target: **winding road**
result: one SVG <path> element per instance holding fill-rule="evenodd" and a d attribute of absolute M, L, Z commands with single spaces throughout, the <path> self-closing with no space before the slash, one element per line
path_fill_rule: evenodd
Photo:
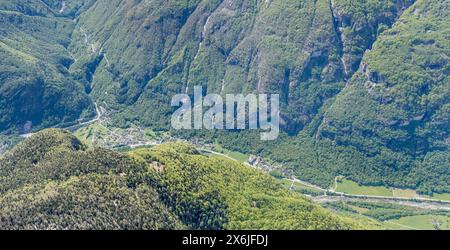
<path fill-rule="evenodd" d="M 333 201 L 352 200 L 362 200 L 375 202 L 379 202 L 381 201 L 389 203 L 394 203 L 409 206 L 416 207 L 425 208 L 433 210 L 443 210 L 450 211 L 450 201 L 427 198 L 421 197 L 413 198 L 389 196 L 364 195 L 350 194 L 336 191 L 337 187 L 337 182 L 339 178 L 343 177 L 338 175 L 335 179 L 335 183 L 333 189 L 325 189 L 318 186 L 305 181 L 300 180 L 296 178 L 290 179 L 284 179 L 292 182 L 293 184 L 298 183 L 311 188 L 324 192 L 325 195 L 316 197 L 308 197 L 315 201 L 321 203 Z M 200 148 L 199 151 L 221 156 L 234 161 L 239 162 L 239 161 L 227 155 L 204 148 Z M 245 164 L 249 166 L 249 164 Z"/>
<path fill-rule="evenodd" d="M 323 196 L 309 197 L 311 199 L 319 203 L 341 200 L 353 200 L 380 201 L 393 203 L 417 207 L 427 208 L 435 210 L 445 210 L 450 211 L 450 201 L 419 197 L 415 198 L 397 197 L 366 195 L 349 194 L 336 191 L 337 187 L 337 182 L 340 177 L 339 176 L 335 178 L 335 184 L 333 188 L 327 189 L 323 188 L 305 181 L 300 180 L 296 178 L 286 179 L 293 183 L 298 183 L 325 193 Z M 78 124 L 65 127 L 60 127 L 72 131 L 77 129 L 94 123 L 102 119 L 105 112 L 94 102 L 96 114 L 95 118 L 81 123 L 80 119 Z M 212 154 L 226 158 L 230 160 L 242 163 L 239 161 L 225 154 L 208 149 L 199 147 L 199 151 Z M 153 142 L 153 141 L 148 143 L 141 143 L 134 145 L 128 145 L 128 147 L 133 148 L 144 146 L 156 146 L 162 143 Z M 22 137 L 26 138 L 33 135 L 33 133 L 20 135 Z M 252 167 L 247 163 L 243 163 L 247 166 Z"/>
<path fill-rule="evenodd" d="M 308 197 L 319 203 L 323 203 L 332 201 L 353 200 L 362 200 L 376 202 L 380 202 L 395 203 L 397 204 L 415 207 L 425 208 L 433 210 L 443 210 L 450 211 L 450 201 L 434 199 L 419 197 L 415 198 L 399 197 L 391 196 L 393 197 L 386 196 L 364 195 L 349 194 L 336 191 L 337 187 L 337 180 L 342 176 L 335 177 L 335 184 L 333 189 L 325 189 L 318 186 L 305 181 L 300 180 L 296 178 L 290 179 L 285 179 L 294 183 L 298 183 L 311 188 L 324 192 L 325 195 L 316 197 Z M 239 162 L 239 161 L 227 155 L 204 148 L 200 148 L 199 151 L 221 156 L 234 161 Z M 249 164 L 245 164 L 249 166 Z"/>
<path fill-rule="evenodd" d="M 325 193 L 323 196 L 308 196 L 312 201 L 319 203 L 323 203 L 341 201 L 356 201 L 377 202 L 381 202 L 397 204 L 407 206 L 420 208 L 432 210 L 441 210 L 450 211 L 450 201 L 434 199 L 419 197 L 416 198 L 398 197 L 368 195 L 346 194 L 348 193 L 337 192 L 332 189 L 326 189 L 318 187 L 307 182 L 296 179 L 286 179 L 294 183 L 298 183 L 308 187 L 316 189 Z"/>

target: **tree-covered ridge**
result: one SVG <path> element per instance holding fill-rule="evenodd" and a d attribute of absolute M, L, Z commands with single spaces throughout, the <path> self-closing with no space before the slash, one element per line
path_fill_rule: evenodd
<path fill-rule="evenodd" d="M 179 215 L 181 220 L 193 228 L 212 229 L 314 229 L 348 229 L 362 227 L 359 223 L 350 219 L 340 218 L 336 216 L 305 199 L 289 194 L 274 178 L 243 165 L 230 160 L 200 155 L 192 146 L 176 143 L 161 146 L 151 150 L 145 149 L 133 151 L 131 155 L 145 162 L 156 169 L 155 176 L 157 190 L 161 190 L 162 198 Z"/>
<path fill-rule="evenodd" d="M 185 228 L 175 215 L 159 200 L 156 191 L 147 185 L 141 185 L 133 189 L 128 187 L 126 178 L 110 174 L 88 174 L 78 177 L 72 177 L 65 181 L 49 181 L 25 186 L 3 194 L 0 198 L 1 203 L 0 228 L 5 229 L 48 230 L 90 230 L 94 229 L 103 230 L 169 230 Z"/>
<path fill-rule="evenodd" d="M 441 193 L 450 191 L 449 121 L 449 56 L 450 50 L 448 40 L 449 18 L 448 13 L 449 1 L 417 1 L 410 8 L 405 1 L 404 9 L 395 4 L 375 5 L 381 8 L 381 13 L 392 8 L 401 10 L 401 17 L 393 24 L 392 28 L 380 30 L 376 41 L 371 49 L 367 51 L 358 70 L 336 97 L 331 99 L 321 106 L 317 114 L 308 125 L 296 136 L 282 135 L 277 143 L 262 143 L 257 141 L 256 134 L 246 132 L 240 133 L 216 133 L 205 137 L 209 139 L 219 136 L 218 141 L 227 148 L 248 153 L 264 155 L 292 169 L 295 174 L 303 179 L 328 188 L 336 176 L 346 176 L 362 184 L 390 186 L 415 189 L 426 194 L 433 192 Z M 335 16 L 358 34 L 359 27 L 365 27 L 370 20 L 387 21 L 366 15 L 367 8 L 361 5 L 388 1 L 335 1 L 336 11 Z M 356 13 L 351 20 L 350 13 Z"/>
<path fill-rule="evenodd" d="M 367 228 L 361 222 L 335 215 L 305 199 L 289 194 L 271 177 L 234 162 L 200 155 L 194 147 L 181 143 L 166 144 L 152 149 L 142 149 L 132 152 L 127 155 L 97 148 L 92 149 L 88 148 L 70 134 L 61 130 L 45 130 L 22 142 L 0 160 L 0 229 L 148 229 L 152 230 L 189 228 L 196 229 L 346 229 Z"/>
<path fill-rule="evenodd" d="M 170 101 L 173 94 L 192 93 L 192 85 L 202 85 L 210 93 L 242 93 L 259 92 L 280 93 L 282 100 L 282 126 L 284 133 L 275 145 L 264 144 L 249 131 L 226 133 L 214 131 L 206 135 L 213 142 L 218 141 L 228 148 L 268 157 L 292 169 L 296 176 L 327 188 L 336 176 L 343 175 L 362 184 L 383 185 L 417 189 L 423 193 L 449 192 L 449 93 L 448 0 L 274 0 L 260 1 L 250 0 L 138 1 L 116 0 L 24 0 L 0 0 L 0 121 L 0 131 L 28 132 L 30 128 L 38 129 L 94 116 L 94 102 L 111 111 L 114 125 L 124 127 L 135 125 L 168 130 L 171 112 Z"/>
<path fill-rule="evenodd" d="M 68 132 L 53 129 L 42 131 L 21 143 L 14 148 L 3 157 L 1 163 L 0 191 L 4 192 L 8 190 L 13 189 L 25 185 L 48 180 L 64 180 L 72 176 L 78 176 L 91 173 L 104 174 L 111 172 L 118 174 L 136 172 L 142 172 L 145 168 L 136 164 L 131 160 L 121 154 L 99 148 L 89 149 L 76 138 Z"/>
<path fill-rule="evenodd" d="M 97 149 L 89 149 L 69 133 L 59 130 L 47 130 L 37 134 L 21 143 L 4 157 L 0 161 L 0 229 L 7 229 L 145 229 L 149 230 L 166 229 L 180 229 L 184 227 L 177 217 L 161 202 L 156 191 L 142 180 L 147 169 L 128 157 L 107 150 Z"/>

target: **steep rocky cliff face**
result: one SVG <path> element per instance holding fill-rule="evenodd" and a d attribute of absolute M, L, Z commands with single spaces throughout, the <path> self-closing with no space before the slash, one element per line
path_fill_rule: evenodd
<path fill-rule="evenodd" d="M 370 160 L 373 164 L 361 164 L 374 169 L 366 170 L 380 176 L 401 176 L 403 185 L 421 186 L 424 190 L 443 187 L 448 191 L 449 175 L 449 139 L 450 125 L 449 106 L 450 94 L 449 63 L 450 48 L 449 43 L 449 1 L 418 1 L 415 5 L 408 9 L 392 28 L 381 35 L 370 51 L 366 53 L 359 71 L 337 97 L 325 114 L 319 129 L 320 136 L 333 141 L 340 145 L 347 145 L 356 149 L 364 158 Z M 427 171 L 433 171 L 431 179 Z"/>
<path fill-rule="evenodd" d="M 394 23 L 407 8 L 415 2 L 415 0 L 404 0 L 394 1 L 390 0 L 370 1 L 332 0 L 331 2 L 333 13 L 342 44 L 342 62 L 344 66 L 344 70 L 347 77 L 351 77 L 359 68 L 361 60 L 367 49 L 371 49 L 373 44 L 381 33 L 391 27 Z"/>
<path fill-rule="evenodd" d="M 92 66 L 85 78 L 93 85 L 93 96 L 114 106 L 131 106 L 136 115 L 130 119 L 137 119 L 148 125 L 167 125 L 167 119 L 160 120 L 170 111 L 166 98 L 174 93 L 191 92 L 194 85 L 204 85 L 213 93 L 235 93 L 266 92 L 282 94 L 284 127 L 287 132 L 296 134 L 311 121 L 325 101 L 335 96 L 358 67 L 364 51 L 372 47 L 381 25 L 388 27 L 411 2 L 388 1 L 352 3 L 347 1 L 191 1 L 187 2 L 173 1 L 117 1 L 98 1 L 87 11 L 80 16 L 74 35 L 76 43 L 72 43 L 72 49 L 85 59 L 78 62 L 72 67 L 73 71 L 85 72 L 86 65 Z M 157 104 L 158 110 L 152 109 Z"/>
<path fill-rule="evenodd" d="M 97 0 L 22 2 L 6 0 L 1 4 L 7 25 L 14 25 L 11 15 L 25 14 L 25 19 L 30 21 L 27 26 L 47 27 L 42 31 L 28 30 L 29 36 L 44 38 L 56 37 L 50 41 L 52 46 L 44 44 L 31 51 L 43 54 L 36 59 L 40 64 L 51 63 L 40 68 L 55 68 L 55 74 L 62 74 L 65 81 L 74 83 L 64 85 L 79 98 L 86 98 L 79 85 L 98 102 L 106 102 L 111 108 L 126 110 L 127 120 L 137 120 L 146 125 L 167 126 L 167 113 L 171 111 L 167 99 L 173 94 L 192 90 L 192 85 L 207 85 L 208 92 L 227 93 L 269 92 L 281 94 L 283 106 L 283 127 L 289 134 L 296 134 L 309 124 L 325 102 L 336 95 L 356 70 L 366 49 L 371 47 L 381 29 L 387 29 L 412 2 L 390 0 L 361 2 L 320 0 L 316 1 L 128 1 L 119 0 L 109 1 Z M 75 105 L 74 111 L 67 110 L 52 122 L 70 121 L 81 115 L 79 111 L 88 108 L 89 104 L 83 99 L 83 105 Z M 48 110 L 44 103 L 32 105 L 30 119 L 33 124 L 48 121 L 47 117 L 38 117 L 39 109 Z M 8 51 L 5 43 L 4 50 L 8 56 L 28 56 Z M 12 39 L 12 35 L 4 34 L 4 40 Z M 12 31 L 13 27 L 4 26 L 4 30 Z M 22 60 L 32 61 L 33 55 Z M 61 25 L 51 27 L 51 21 Z M 49 54 L 55 58 L 48 63 Z M 63 104 L 64 108 L 68 109 L 69 104 Z M 8 117 L 12 122 L 17 117 Z M 67 117 L 63 115 L 67 113 L 74 113 Z M 42 83 L 37 86 L 43 90 Z M 25 117 L 19 123 L 24 123 Z"/>
<path fill-rule="evenodd" d="M 233 0 L 192 0 L 188 1 L 136 0 L 19 1 L 3 0 L 0 5 L 2 19 L 7 25 L 0 26 L 0 51 L 8 60 L 2 61 L 1 88 L 2 130 L 15 126 L 28 129 L 29 124 L 51 125 L 93 115 L 92 100 L 111 110 L 116 110 L 114 117 L 117 126 L 140 125 L 168 129 L 171 111 L 170 100 L 173 94 L 192 93 L 194 85 L 203 85 L 209 93 L 277 93 L 281 95 L 283 137 L 274 149 L 271 145 L 258 145 L 249 138 L 244 145 L 233 143 L 227 144 L 249 152 L 266 154 L 292 167 L 298 175 L 325 186 L 337 175 L 346 175 L 361 183 L 380 184 L 419 188 L 423 191 L 448 191 L 449 127 L 449 43 L 449 0 L 366 0 L 362 1 L 340 0 Z M 432 168 L 435 176 L 425 175 Z M 238 138 L 234 133 L 226 138 Z"/>

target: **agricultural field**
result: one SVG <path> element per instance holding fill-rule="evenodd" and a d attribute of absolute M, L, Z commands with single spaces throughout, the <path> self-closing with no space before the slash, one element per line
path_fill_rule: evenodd
<path fill-rule="evenodd" d="M 385 187 L 379 186 L 362 186 L 355 182 L 345 179 L 344 180 L 338 181 L 337 184 L 336 192 L 340 192 L 349 194 L 362 195 L 384 196 L 391 197 L 393 196 L 393 193 L 391 189 Z"/>
<path fill-rule="evenodd" d="M 103 126 L 101 126 L 99 122 L 95 122 L 97 123 L 90 124 L 89 126 L 81 128 L 74 132 L 74 135 L 84 143 L 92 147 L 96 139 L 104 139 L 109 138 L 110 134 L 107 128 Z"/>
<path fill-rule="evenodd" d="M 214 150 L 219 153 L 226 155 L 240 162 L 247 162 L 250 156 L 236 151 L 232 151 L 224 148 L 218 143 L 216 142 L 214 146 L 215 147 Z"/>
<path fill-rule="evenodd" d="M 384 222 L 384 226 L 388 229 L 395 230 L 450 230 L 450 217 L 441 215 L 418 215 L 412 216 L 403 217 L 399 219 L 389 220 Z"/>
<path fill-rule="evenodd" d="M 397 204 L 380 202 L 358 201 L 344 202 L 340 201 L 338 202 L 328 202 L 323 204 L 323 206 L 343 215 L 353 217 L 364 217 L 375 221 L 380 224 L 383 228 L 390 230 L 450 230 L 450 212 L 443 210 L 429 210 L 424 208 L 414 207 Z"/>
<path fill-rule="evenodd" d="M 286 179 L 282 179 L 281 181 L 280 179 L 281 184 L 288 189 L 290 189 L 301 194 L 306 194 L 315 196 L 316 195 L 323 195 L 323 193 L 321 190 L 311 187 L 304 185 L 300 183 L 291 181 Z"/>
<path fill-rule="evenodd" d="M 443 200 L 450 201 L 450 194 L 446 193 L 444 194 L 440 194 L 436 193 L 434 194 L 429 198 L 431 198 L 439 200 Z"/>
<path fill-rule="evenodd" d="M 450 194 L 447 193 L 441 194 L 436 193 L 431 196 L 420 195 L 417 191 L 410 189 L 405 189 L 391 188 L 380 186 L 368 186 L 360 185 L 357 183 L 347 179 L 343 179 L 336 182 L 336 192 L 340 192 L 349 194 L 360 195 L 364 195 L 383 196 L 390 197 L 413 198 L 428 198 L 432 199 L 450 201 Z"/>
<path fill-rule="evenodd" d="M 419 195 L 415 190 L 405 189 L 392 189 L 393 195 L 395 197 L 411 198 L 415 198 L 419 197 Z"/>

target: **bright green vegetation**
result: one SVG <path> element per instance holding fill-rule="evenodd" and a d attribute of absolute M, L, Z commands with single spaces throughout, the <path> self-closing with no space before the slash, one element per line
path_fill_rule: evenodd
<path fill-rule="evenodd" d="M 450 194 L 448 193 L 442 194 L 434 193 L 431 197 L 431 198 L 439 200 L 445 200 L 450 201 Z"/>
<path fill-rule="evenodd" d="M 447 194 L 435 194 L 432 196 L 419 195 L 415 190 L 393 188 L 381 186 L 370 186 L 362 185 L 350 180 L 344 179 L 337 182 L 337 188 L 335 191 L 349 194 L 362 195 L 384 196 L 389 197 L 414 198 L 422 197 L 435 199 L 438 200 L 448 200 Z"/>
<path fill-rule="evenodd" d="M 244 154 L 237 151 L 232 151 L 224 148 L 219 144 L 217 142 L 213 145 L 215 145 L 215 149 L 214 150 L 219 153 L 226 155 L 242 163 L 243 162 L 247 162 L 249 158 L 249 155 Z"/>
<path fill-rule="evenodd" d="M 374 186 L 362 186 L 352 181 L 345 179 L 341 181 L 339 181 L 337 187 L 336 192 L 341 192 L 350 194 L 363 195 L 385 196 L 389 197 L 393 196 L 392 190 L 388 188 L 379 186 L 378 187 Z"/>
<path fill-rule="evenodd" d="M 327 210 L 297 195 L 291 195 L 275 178 L 247 167 L 237 162 L 202 155 L 192 146 L 181 143 L 166 144 L 150 149 L 140 149 L 123 154 L 99 148 L 89 148 L 75 137 L 67 132 L 60 130 L 45 130 L 25 140 L 15 147 L 0 160 L 0 213 L 1 229 L 180 229 L 184 228 L 203 229 L 348 229 L 367 228 L 377 225 L 333 214 Z"/>
<path fill-rule="evenodd" d="M 48 130 L 39 133 L 21 143 L 8 153 L 0 161 L 0 218 L 2 229 L 149 229 L 178 229 L 185 228 L 176 216 L 161 202 L 155 189 L 143 181 L 143 175 L 146 171 L 145 166 L 140 165 L 128 157 L 120 154 L 99 148 L 89 149 L 73 136 L 66 132 L 58 130 Z"/>
<path fill-rule="evenodd" d="M 450 216 L 428 215 L 419 215 L 413 216 L 403 217 L 395 220 L 391 220 L 384 222 L 384 226 L 388 229 L 401 230 L 438 230 L 436 229 L 443 230 L 450 230 Z"/>
<path fill-rule="evenodd" d="M 405 11 L 397 23 L 390 29 L 382 33 L 373 46 L 372 50 L 365 55 L 360 71 L 354 76 L 349 86 L 339 94 L 324 115 L 324 119 L 320 126 L 321 137 L 334 142 L 345 157 L 353 157 L 353 163 L 340 170 L 353 172 L 352 179 L 365 184 L 383 184 L 391 186 L 416 188 L 420 193 L 444 192 L 449 190 L 450 177 L 448 165 L 450 157 L 448 148 L 449 120 L 449 99 L 450 83 L 448 58 L 450 51 L 448 36 L 450 31 L 449 12 L 442 9 L 448 9 L 449 1 L 417 1 L 414 5 Z M 355 174 L 356 166 L 361 175 Z"/>
<path fill-rule="evenodd" d="M 95 123 L 82 128 L 81 128 L 74 132 L 74 135 L 84 143 L 89 146 L 93 146 L 93 140 L 95 140 L 95 138 L 103 138 L 107 137 L 108 138 L 110 137 L 110 133 L 106 127 L 102 126 L 98 123 Z M 95 137 L 94 139 L 94 135 L 95 133 Z"/>
<path fill-rule="evenodd" d="M 435 193 L 432 195 L 422 195 L 418 194 L 415 190 L 405 189 L 391 188 L 379 186 L 369 186 L 361 185 L 348 179 L 345 179 L 337 181 L 337 187 L 335 191 L 349 194 L 362 195 L 366 195 L 383 196 L 390 197 L 413 198 L 418 198 L 420 197 L 433 199 L 438 200 L 445 200 L 450 201 L 450 195 L 446 193 L 441 194 Z"/>
<path fill-rule="evenodd" d="M 123 128 L 112 127 L 105 122 L 100 122 L 98 121 L 87 126 L 81 128 L 75 131 L 73 134 L 86 144 L 90 146 L 96 146 L 117 149 L 121 148 L 138 147 L 139 145 L 146 146 L 146 143 L 167 139 L 167 133 L 161 132 L 156 132 L 149 129 L 143 129 L 139 127 L 133 126 L 125 129 Z"/>
<path fill-rule="evenodd" d="M 280 94 L 283 133 L 276 142 L 260 142 L 257 131 L 209 132 L 188 132 L 185 136 L 204 137 L 212 143 L 216 141 L 230 152 L 225 153 L 240 161 L 247 155 L 260 155 L 284 165 L 300 178 L 323 187 L 329 187 L 336 176 L 346 176 L 363 186 L 384 186 L 415 190 L 422 195 L 450 192 L 449 154 L 450 113 L 449 48 L 450 21 L 449 0 L 284 0 L 256 1 L 236 0 L 231 3 L 219 0 L 167 1 L 78 0 L 70 1 L 60 14 L 61 0 L 30 1 L 0 0 L 0 57 L 0 132 L 26 132 L 30 129 L 76 123 L 79 118 L 87 119 L 94 116 L 93 102 L 113 111 L 112 127 L 131 128 L 136 125 L 170 132 L 171 99 L 174 94 L 191 93 L 194 85 L 203 85 L 208 93 L 231 94 L 264 92 Z"/>
<path fill-rule="evenodd" d="M 17 136 L 11 135 L 1 135 L 0 133 L 0 157 L 9 149 L 18 144 L 21 140 L 22 139 Z"/>
<path fill-rule="evenodd" d="M 392 195 L 395 197 L 413 198 L 419 197 L 418 193 L 414 190 L 405 189 L 407 190 L 401 189 L 392 189 Z"/>
<path fill-rule="evenodd" d="M 300 183 L 295 182 L 285 179 L 280 180 L 280 181 L 284 187 L 292 191 L 298 192 L 298 193 L 306 195 L 318 196 L 324 194 L 324 192 L 318 189 L 304 185 Z"/>
<path fill-rule="evenodd" d="M 224 147 L 251 154 L 256 152 L 290 167 L 300 178 L 325 187 L 331 186 L 336 175 L 350 176 L 353 181 L 366 186 L 386 186 L 416 190 L 423 195 L 429 195 L 434 192 L 445 193 L 450 191 L 450 176 L 449 167 L 450 157 L 448 145 L 449 125 L 449 94 L 450 88 L 448 59 L 450 51 L 448 36 L 450 32 L 448 11 L 449 1 L 427 1 L 419 0 L 406 10 L 391 28 L 384 28 L 375 41 L 370 51 L 365 54 L 360 68 L 337 95 L 321 106 L 318 113 L 297 136 L 282 135 L 276 143 L 252 142 L 258 137 L 251 133 L 235 133 L 225 134 L 219 140 Z M 384 1 L 357 1 L 361 3 L 372 3 Z"/>
<path fill-rule="evenodd" d="M 371 202 L 333 202 L 324 204 L 326 207 L 339 213 L 357 218 L 370 218 L 379 222 L 387 229 L 416 230 L 426 230 L 435 229 L 449 230 L 450 214 L 448 211 L 433 211 L 425 209 L 411 207 L 389 203 Z M 440 225 L 437 228 L 436 225 Z"/>
<path fill-rule="evenodd" d="M 223 228 L 228 229 L 315 229 L 336 229 L 357 226 L 349 219 L 335 218 L 325 210 L 298 196 L 292 196 L 273 178 L 234 161 L 207 157 L 198 153 L 195 148 L 182 144 L 169 144 L 152 149 L 142 149 L 129 153 L 134 157 L 150 164 L 159 169 L 155 178 L 164 200 L 168 201 L 173 209 L 186 224 L 194 228 L 211 229 Z M 157 161 L 161 165 L 154 165 Z M 200 217 L 194 216 L 196 214 L 202 215 Z"/>

